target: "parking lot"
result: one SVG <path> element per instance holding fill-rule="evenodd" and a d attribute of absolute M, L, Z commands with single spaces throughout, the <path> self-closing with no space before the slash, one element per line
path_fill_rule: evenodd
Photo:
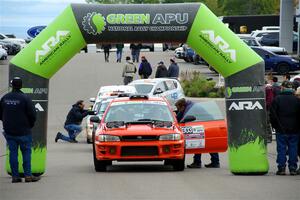
<path fill-rule="evenodd" d="M 132 163 L 115 163 L 107 172 L 95 173 L 93 164 L 92 145 L 86 144 L 84 136 L 80 135 L 78 144 L 62 143 L 64 142 L 55 143 L 54 139 L 57 131 L 63 131 L 63 124 L 67 113 L 73 103 L 80 99 L 87 101 L 90 97 L 94 97 L 100 86 L 114 84 L 122 84 L 121 76 L 123 64 L 115 62 L 115 54 L 112 52 L 109 64 L 104 62 L 104 57 L 102 53 L 86 54 L 82 53 L 77 55 L 62 68 L 50 81 L 50 87 L 48 125 L 48 144 L 47 169 L 40 182 L 31 184 L 18 184 L 12 185 L 10 177 L 6 174 L 5 169 L 5 142 L 1 134 L 0 139 L 0 185 L 1 200 L 29 199 L 27 200 L 54 199 L 74 200 L 79 199 L 250 199 L 286 199 L 293 200 L 300 199 L 299 183 L 300 176 L 275 176 L 276 168 L 276 146 L 274 141 L 268 146 L 269 152 L 268 156 L 270 167 L 269 173 L 264 176 L 234 176 L 229 171 L 227 153 L 222 153 L 220 157 L 221 169 L 186 169 L 182 172 L 174 172 L 167 167 L 162 166 L 162 162 Z M 211 72 L 206 66 L 189 64 L 181 60 L 177 60 L 181 71 L 187 71 L 198 70 L 206 76 L 218 81 L 218 75 Z M 153 53 L 145 52 L 141 54 L 146 56 L 150 63 L 154 66 L 162 60 L 168 65 L 172 52 L 157 52 Z M 7 90 L 8 76 L 8 68 L 7 63 L 0 64 L 0 97 Z M 209 156 L 205 155 L 202 160 L 203 163 L 210 163 Z M 192 155 L 187 155 L 186 164 L 192 163 Z M 224 99 L 218 99 L 218 104 L 224 109 Z M 204 99 L 193 99 L 198 102 Z M 124 56 L 130 53 L 126 52 Z"/>

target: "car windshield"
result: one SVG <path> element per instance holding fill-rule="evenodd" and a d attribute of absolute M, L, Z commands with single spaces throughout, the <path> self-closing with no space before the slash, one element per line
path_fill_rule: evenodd
<path fill-rule="evenodd" d="M 104 120 L 107 124 L 107 122 L 122 121 L 126 123 L 131 122 L 155 121 L 161 121 L 174 122 L 173 117 L 171 112 L 166 102 L 154 101 L 130 101 L 128 102 L 116 102 L 112 103 L 108 110 Z"/>
<path fill-rule="evenodd" d="M 255 39 L 243 39 L 244 42 L 249 46 L 259 46 L 259 45 Z"/>
<path fill-rule="evenodd" d="M 196 117 L 196 118 L 195 122 L 204 121 L 208 121 L 223 120 L 224 118 L 224 117 L 218 105 L 213 101 L 206 101 L 208 102 L 195 103 L 188 111 L 184 116 L 183 119 L 187 116 L 192 116 Z"/>
<path fill-rule="evenodd" d="M 153 87 L 153 85 L 149 84 L 134 84 L 135 89 L 136 87 L 137 93 L 142 94 L 146 94 L 150 93 Z"/>

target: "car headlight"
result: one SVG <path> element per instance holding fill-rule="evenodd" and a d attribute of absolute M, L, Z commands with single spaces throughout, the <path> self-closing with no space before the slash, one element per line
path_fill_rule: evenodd
<path fill-rule="evenodd" d="M 292 62 L 298 63 L 299 61 L 295 59 L 291 59 Z"/>
<path fill-rule="evenodd" d="M 181 135 L 178 133 L 173 133 L 175 134 L 171 134 L 161 135 L 159 138 L 159 140 L 163 141 L 167 141 L 168 139 L 168 141 L 172 140 L 170 141 L 180 140 L 181 139 Z"/>
<path fill-rule="evenodd" d="M 120 137 L 118 136 L 109 135 L 101 134 L 103 135 L 99 135 L 99 137 L 98 137 L 100 142 L 116 142 L 120 141 Z"/>

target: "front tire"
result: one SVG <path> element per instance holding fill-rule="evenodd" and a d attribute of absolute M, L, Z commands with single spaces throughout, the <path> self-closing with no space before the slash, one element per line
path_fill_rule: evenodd
<path fill-rule="evenodd" d="M 174 171 L 184 171 L 185 167 L 185 155 L 183 159 L 174 160 L 173 159 L 172 164 Z"/>

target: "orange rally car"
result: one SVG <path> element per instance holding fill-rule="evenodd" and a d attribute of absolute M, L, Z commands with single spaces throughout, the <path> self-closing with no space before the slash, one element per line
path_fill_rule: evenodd
<path fill-rule="evenodd" d="M 106 171 L 107 166 L 112 165 L 112 161 L 165 161 L 165 165 L 172 165 L 175 171 L 182 171 L 185 167 L 185 153 L 194 153 L 217 152 L 226 151 L 227 147 L 227 133 L 224 119 L 222 119 L 223 123 L 220 125 L 218 116 L 205 117 L 208 119 L 213 119 L 213 127 L 205 130 L 205 124 L 203 116 L 198 113 L 193 113 L 193 110 L 199 112 L 199 107 L 196 103 L 184 117 L 182 122 L 178 123 L 176 119 L 175 115 L 166 99 L 162 98 L 150 98 L 144 95 L 134 95 L 130 97 L 119 98 L 112 101 L 108 107 L 101 121 L 96 117 L 92 117 L 91 122 L 100 123 L 93 137 L 93 147 L 94 165 L 96 171 Z M 215 129 L 215 125 L 217 132 L 211 133 L 212 137 L 207 137 L 207 133 Z"/>

